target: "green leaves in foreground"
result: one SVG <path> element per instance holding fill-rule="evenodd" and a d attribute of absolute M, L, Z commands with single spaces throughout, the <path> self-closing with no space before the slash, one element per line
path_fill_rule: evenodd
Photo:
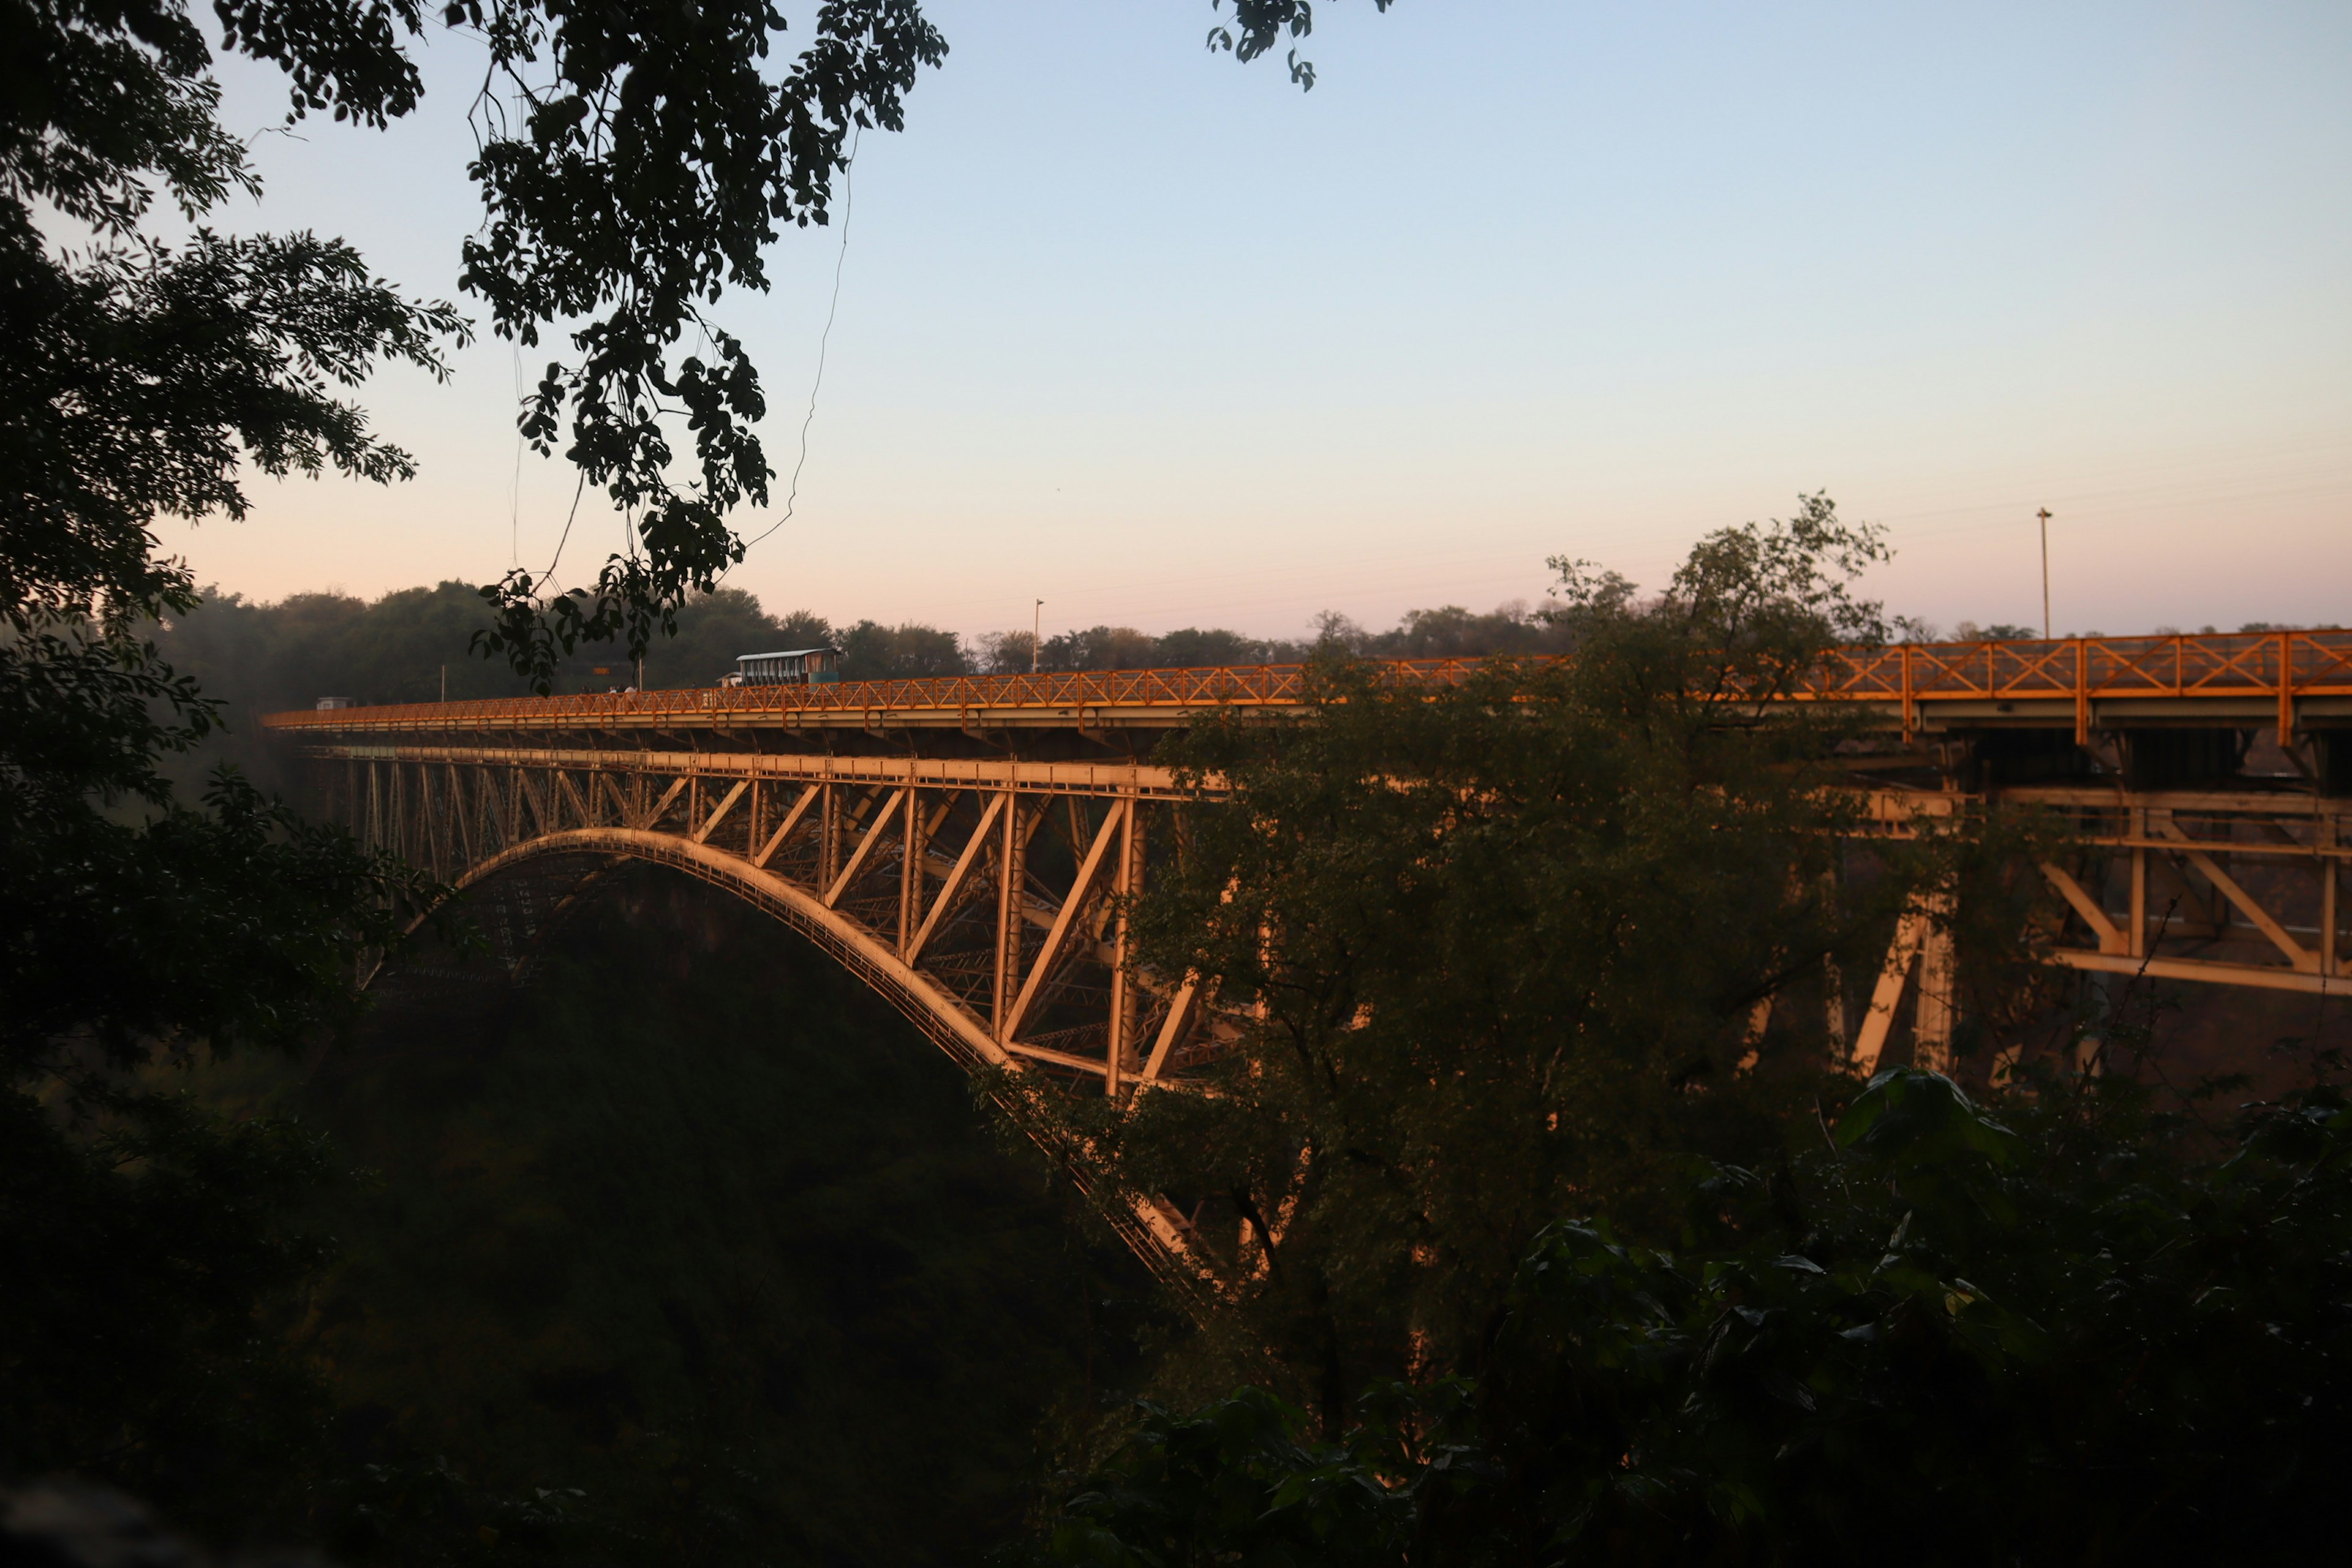
<path fill-rule="evenodd" d="M 2332 1089 L 2250 1109 L 2220 1156 L 2184 1148 L 2128 1086 L 2043 1087 L 1991 1112 L 1933 1073 L 1897 1068 L 1875 1079 L 1838 1126 L 1834 1144 L 1769 1177 L 1717 1166 L 1692 1185 L 1687 1244 L 1675 1252 L 1622 1245 L 1602 1224 L 1558 1223 L 1528 1254 L 1475 1380 L 1368 1394 L 1341 1441 L 1313 1443 L 1305 1415 L 1250 1388 L 1186 1416 L 1147 1406 L 1120 1453 L 1060 1502 L 1024 1560 L 1063 1564 L 1623 1563 L 2006 1563 L 2332 1561 L 2332 1505 L 2352 1414 L 2352 1113 Z"/>

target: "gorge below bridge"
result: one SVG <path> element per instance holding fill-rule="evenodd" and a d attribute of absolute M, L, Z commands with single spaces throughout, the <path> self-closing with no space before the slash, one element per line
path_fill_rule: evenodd
<path fill-rule="evenodd" d="M 265 725 L 311 759 L 326 813 L 460 889 L 509 974 L 607 868 L 633 858 L 668 866 L 728 889 L 791 925 L 867 983 L 963 1067 L 1039 1074 L 1127 1102 L 1212 1060 L 1237 1026 L 1194 983 L 1129 964 L 1119 899 L 1139 891 L 1180 809 L 1214 809 L 1151 759 L 1159 739 L 1212 710 L 1299 712 L 1307 698 L 1300 666 L 929 679 L 339 708 L 269 715 Z M 1927 645 L 1843 651 L 1797 700 L 1857 704 L 1885 732 L 1885 744 L 1853 763 L 1872 831 L 1893 833 L 1996 799 L 2039 803 L 2072 824 L 2080 852 L 2041 868 L 2069 910 L 2049 960 L 2078 970 L 2325 995 L 2352 990 L 2340 947 L 2338 887 L 2352 807 L 2352 631 L 2314 631 Z M 1953 1022 L 1948 939 L 1930 909 L 1898 921 L 1880 970 L 1838 1007 L 1837 1030 L 1863 1072 L 1906 1036 L 1916 1061 L 1947 1062 Z M 1163 1276 L 1193 1289 L 1207 1279 L 1185 1215 L 1165 1198 L 1134 1196 L 1101 1205 L 1132 1247 Z M 1477 660 L 1389 662 L 1390 683 L 1431 688 L 1461 679 Z"/>

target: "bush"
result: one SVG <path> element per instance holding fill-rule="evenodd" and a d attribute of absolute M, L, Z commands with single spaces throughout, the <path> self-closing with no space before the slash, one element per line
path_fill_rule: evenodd
<path fill-rule="evenodd" d="M 1684 1247 L 1673 1251 L 1623 1245 L 1605 1225 L 1562 1221 L 1528 1255 L 1474 1377 L 1372 1390 L 1340 1442 L 1311 1442 L 1307 1415 L 1252 1388 L 1185 1416 L 1145 1406 L 1129 1442 L 1099 1473 L 1066 1489 L 1021 1560 L 1058 1564 L 1596 1563 L 1600 1563 L 2337 1562 L 2335 1490 L 2352 1448 L 2346 1364 L 2352 1333 L 2352 1111 L 2331 1087 L 2246 1110 L 2222 1148 L 2200 1147 L 2195 1123 L 2150 1113 L 2141 1090 L 2119 1080 L 2042 1081 L 1990 1110 L 1934 1073 L 1899 1068 L 1873 1079 L 1819 1151 L 1767 1173 L 1714 1165 L 1695 1173 Z"/>

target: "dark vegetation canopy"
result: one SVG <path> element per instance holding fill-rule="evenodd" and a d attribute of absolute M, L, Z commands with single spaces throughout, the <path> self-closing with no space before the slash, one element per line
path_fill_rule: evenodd
<path fill-rule="evenodd" d="M 2341 1556 L 2335 1498 L 2351 1445 L 2352 1110 L 2326 1090 L 2246 1112 L 2214 1147 L 2187 1117 L 2156 1115 L 2130 1079 L 2045 1078 L 1991 1110 L 1937 1075 L 1895 1068 L 1846 1106 L 1833 1134 L 1756 1169 L 1700 1161 L 1665 1193 L 1682 1211 L 1651 1243 L 1604 1219 L 1567 1218 L 1543 1230 L 1499 1293 L 1466 1374 L 1368 1383 L 1339 1433 L 1265 1387 L 1247 1387 L 1186 1411 L 1144 1404 L 1124 1444 L 1066 1491 L 1034 1539 L 1003 1561 L 1106 1568 L 1222 1563 L 2326 1563 Z"/>
<path fill-rule="evenodd" d="M 1869 741 L 1827 711 L 1769 721 L 1720 699 L 1797 678 L 1829 645 L 1883 634 L 1847 584 L 1881 546 L 1816 497 L 1788 522 L 1718 531 L 1655 596 L 1576 562 L 1559 562 L 1570 662 L 1492 667 L 1435 699 L 1396 693 L 1349 661 L 1319 663 L 1311 718 L 1198 723 L 1160 753 L 1230 791 L 1219 808 L 1191 813 L 1133 918 L 1146 969 L 1201 976 L 1237 1014 L 1238 1034 L 1195 1091 L 1148 1093 L 1130 1112 L 1035 1095 L 1026 1113 L 1087 1143 L 1137 1191 L 1173 1195 L 1227 1284 L 1202 1332 L 1161 1361 L 1150 1400 L 1072 1461 L 1053 1505 L 1009 1561 L 1118 1567 L 1221 1563 L 2325 1562 L 2336 1550 L 2333 1495 L 2352 1391 L 2352 1115 L 2324 1053 L 2281 1100 L 2225 1110 L 2244 1079 L 2179 1085 L 2158 1100 L 2162 1016 L 2144 984 L 2087 1013 L 2032 952 L 2055 922 L 2031 868 L 2058 846 L 2046 824 L 1999 812 L 1910 841 L 1867 837 L 1833 769 Z M 1843 1048 L 1899 911 L 1949 910 L 1963 1028 L 1947 1058 L 1854 1081 Z"/>

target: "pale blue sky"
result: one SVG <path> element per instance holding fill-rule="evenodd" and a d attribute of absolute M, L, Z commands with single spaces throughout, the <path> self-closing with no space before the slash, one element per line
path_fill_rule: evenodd
<path fill-rule="evenodd" d="M 795 523 L 761 544 L 734 579 L 776 608 L 929 620 L 966 631 L 1025 624 L 1036 595 L 1048 626 L 1220 624 L 1294 636 L 1327 606 L 1381 624 L 1408 606 L 1540 596 L 1547 553 L 1584 555 L 1654 583 L 1703 530 L 1780 512 L 1813 488 L 1889 526 L 1901 554 L 1873 584 L 1893 608 L 1938 620 L 2039 620 L 2034 508 L 2050 506 L 2058 629 L 2352 621 L 2352 9 L 2338 4 L 1658 5 L 1333 0 L 1318 7 L 1316 91 L 1202 51 L 1206 0 L 933 0 L 952 54 L 912 95 L 907 134 L 864 141 L 840 306 Z M 513 355 L 493 342 L 467 353 L 453 388 L 388 375 L 368 393 L 384 430 L 425 460 L 419 481 L 382 493 L 342 483 L 265 485 L 254 521 L 171 532 L 205 577 L 260 596 L 331 584 L 359 593 L 546 562 L 572 490 L 565 469 L 515 452 Z M 462 109 L 478 68 L 461 42 L 429 50 L 432 95 L 419 120 L 383 136 L 324 125 L 258 142 L 269 198 L 233 222 L 341 232 L 412 290 L 453 293 L 458 240 L 474 221 Z M 792 465 L 839 230 L 794 233 L 778 248 L 774 292 L 724 306 L 767 373 L 771 454 Z M 250 68 L 228 71 L 232 118 L 257 130 L 278 117 L 277 88 Z M 593 570 L 618 525 L 584 515 L 565 565 Z"/>

